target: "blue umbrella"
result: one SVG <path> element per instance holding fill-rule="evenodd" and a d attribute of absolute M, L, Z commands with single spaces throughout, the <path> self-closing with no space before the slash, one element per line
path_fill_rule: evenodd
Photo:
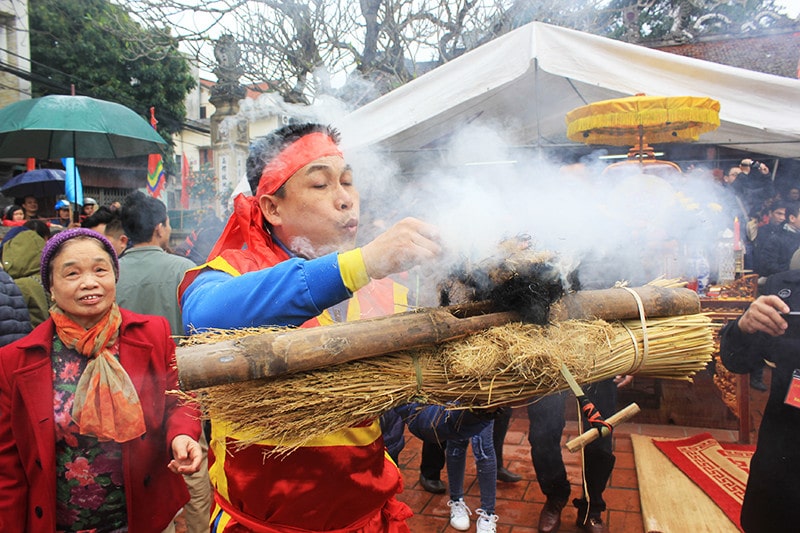
<path fill-rule="evenodd" d="M 26 196 L 34 196 L 38 198 L 58 196 L 65 193 L 65 171 L 60 169 L 37 169 L 22 173 L 12 178 L 0 188 L 0 192 L 7 197 L 22 198 Z"/>

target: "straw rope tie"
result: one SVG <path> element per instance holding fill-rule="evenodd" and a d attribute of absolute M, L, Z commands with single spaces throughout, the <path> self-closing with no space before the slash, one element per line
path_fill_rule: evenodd
<path fill-rule="evenodd" d="M 627 325 L 623 324 L 631 337 L 634 345 L 634 359 L 631 367 L 629 373 L 633 374 L 637 373 L 648 357 L 649 351 L 649 344 L 645 312 L 643 303 L 639 295 L 631 288 L 622 286 L 621 288 L 632 294 L 637 304 L 642 330 L 642 339 L 643 351 L 640 353 L 637 341 L 633 332 Z"/>

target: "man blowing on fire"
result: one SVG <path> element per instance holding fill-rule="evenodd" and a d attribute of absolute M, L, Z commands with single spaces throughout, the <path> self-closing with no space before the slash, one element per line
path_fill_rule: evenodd
<path fill-rule="evenodd" d="M 289 125 L 253 142 L 247 162 L 247 175 L 254 197 L 237 196 L 233 212 L 207 263 L 187 273 L 179 289 L 186 332 L 211 328 L 236 328 L 258 326 L 315 326 L 406 311 L 407 290 L 386 277 L 438 257 L 441 252 L 435 227 L 412 218 L 404 219 L 362 247 L 356 249 L 356 234 L 359 222 L 359 197 L 351 171 L 338 148 L 339 133 L 323 125 Z M 262 442 L 237 451 L 237 434 L 223 423 L 212 419 L 209 469 L 217 503 L 211 518 L 212 532 L 323 532 L 328 531 L 408 533 L 406 522 L 412 511 L 394 498 L 403 488 L 398 468 L 386 456 L 379 423 L 376 419 L 326 436 L 283 457 L 269 455 L 274 443 Z"/>

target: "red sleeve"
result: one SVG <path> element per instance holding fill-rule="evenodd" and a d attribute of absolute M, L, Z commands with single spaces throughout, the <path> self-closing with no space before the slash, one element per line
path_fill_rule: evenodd
<path fill-rule="evenodd" d="M 169 323 L 164 319 L 161 323 L 163 330 L 162 336 L 163 340 L 166 374 L 166 387 L 165 424 L 168 450 L 171 456 L 171 442 L 177 435 L 186 434 L 196 440 L 200 439 L 201 427 L 199 420 L 200 412 L 196 403 L 187 403 L 175 394 L 169 392 L 179 390 L 177 365 L 175 351 L 175 344 L 170 335 Z"/>
<path fill-rule="evenodd" d="M 11 384 L 3 360 L 6 350 L 1 350 L 0 355 L 0 496 L 0 531 L 24 531 L 26 518 L 28 489 L 22 463 L 17 450 L 17 444 L 12 433 L 11 416 Z"/>

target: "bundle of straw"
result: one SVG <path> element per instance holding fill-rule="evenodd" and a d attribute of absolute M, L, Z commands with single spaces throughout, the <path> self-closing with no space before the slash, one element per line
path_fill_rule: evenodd
<path fill-rule="evenodd" d="M 714 347 L 710 319 L 704 314 L 609 323 L 604 321 L 563 321 L 544 327 L 531 324 L 514 323 L 489 329 L 461 340 L 426 349 L 402 352 L 273 379 L 210 387 L 196 391 L 206 417 L 230 424 L 233 430 L 245 432 L 249 438 L 240 442 L 242 447 L 264 439 L 277 444 L 278 453 L 286 453 L 315 438 L 380 415 L 396 406 L 412 401 L 481 409 L 528 402 L 534 397 L 568 388 L 559 371 L 563 361 L 579 383 L 597 382 L 623 374 L 634 374 L 667 379 L 689 380 L 711 360 Z M 192 342 L 214 342 L 212 333 L 193 337 Z M 216 336 L 221 339 L 231 338 L 226 334 Z"/>

